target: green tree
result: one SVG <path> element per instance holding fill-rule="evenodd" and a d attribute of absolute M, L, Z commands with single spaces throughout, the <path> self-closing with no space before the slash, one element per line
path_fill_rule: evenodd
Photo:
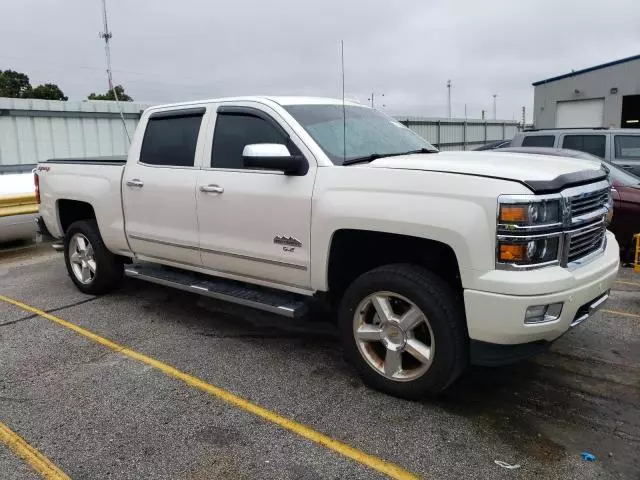
<path fill-rule="evenodd" d="M 104 94 L 91 93 L 88 97 L 89 100 L 116 100 L 115 94 L 117 95 L 119 101 L 133 101 L 133 98 L 126 94 L 122 85 L 117 85 L 108 91 Z M 114 90 L 116 91 L 114 95 Z"/>
<path fill-rule="evenodd" d="M 30 83 L 29 78 L 26 74 L 10 70 L 0 71 L 0 97 L 21 98 L 29 98 L 53 100 L 69 100 L 57 85 L 48 83 L 33 88 Z"/>
<path fill-rule="evenodd" d="M 46 84 L 40 85 L 34 88 L 31 92 L 31 98 L 53 100 L 60 100 L 65 101 L 69 99 L 56 84 L 47 83 Z"/>
<path fill-rule="evenodd" d="M 4 71 L 0 70 L 0 97 L 21 98 L 28 98 L 32 88 L 29 81 L 29 77 L 22 73 L 11 70 L 6 70 Z"/>

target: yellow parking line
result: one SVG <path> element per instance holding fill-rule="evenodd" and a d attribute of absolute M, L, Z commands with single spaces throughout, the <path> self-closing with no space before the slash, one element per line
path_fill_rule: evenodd
<path fill-rule="evenodd" d="M 640 283 L 636 282 L 632 282 L 626 281 L 617 280 L 615 283 L 627 285 L 631 285 L 640 287 Z"/>
<path fill-rule="evenodd" d="M 640 318 L 640 315 L 628 312 L 623 311 L 611 310 L 607 309 L 603 309 L 600 311 L 607 313 L 615 314 L 616 315 L 625 316 L 633 318 Z"/>
<path fill-rule="evenodd" d="M 208 383 L 196 377 L 181 371 L 165 363 L 120 345 L 96 334 L 84 328 L 41 310 L 0 294 L 0 300 L 42 317 L 77 333 L 116 352 L 146 364 L 193 387 L 197 388 L 218 398 L 233 406 L 242 409 L 292 432 L 306 439 L 316 443 L 392 478 L 402 480 L 415 479 L 419 477 L 403 468 L 316 431 L 304 425 L 251 402 L 220 387 Z"/>
<path fill-rule="evenodd" d="M 21 457 L 44 478 L 48 480 L 70 480 L 70 478 L 47 458 L 34 448 L 18 435 L 0 421 L 0 440 L 3 443 L 16 454 Z"/>

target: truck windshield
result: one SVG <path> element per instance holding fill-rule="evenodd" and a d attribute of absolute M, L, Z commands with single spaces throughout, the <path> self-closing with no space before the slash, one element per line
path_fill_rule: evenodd
<path fill-rule="evenodd" d="M 437 149 L 421 137 L 394 119 L 374 109 L 359 106 L 347 105 L 344 110 L 346 129 L 346 142 L 344 142 L 343 105 L 292 105 L 284 107 L 302 126 L 323 150 L 334 164 L 339 165 L 369 160 L 406 153 L 437 152 Z"/>

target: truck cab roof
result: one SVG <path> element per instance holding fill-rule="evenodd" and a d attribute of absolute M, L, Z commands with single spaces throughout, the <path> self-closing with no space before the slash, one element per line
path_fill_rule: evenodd
<path fill-rule="evenodd" d="M 281 106 L 298 105 L 342 105 L 343 100 L 327 97 L 295 96 L 239 96 L 237 97 L 226 97 L 206 99 L 189 102 L 185 102 L 157 105 L 149 108 L 152 110 L 197 105 L 201 105 L 206 103 L 237 102 L 275 103 Z M 360 103 L 345 99 L 344 104 L 352 106 L 360 106 L 364 108 L 370 108 Z"/>

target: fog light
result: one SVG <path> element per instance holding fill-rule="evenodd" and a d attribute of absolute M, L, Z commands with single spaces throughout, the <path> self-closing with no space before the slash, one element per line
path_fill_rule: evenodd
<path fill-rule="evenodd" d="M 560 317 L 562 310 L 563 302 L 544 305 L 537 305 L 528 307 L 525 315 L 524 324 L 535 324 L 554 321 Z"/>

